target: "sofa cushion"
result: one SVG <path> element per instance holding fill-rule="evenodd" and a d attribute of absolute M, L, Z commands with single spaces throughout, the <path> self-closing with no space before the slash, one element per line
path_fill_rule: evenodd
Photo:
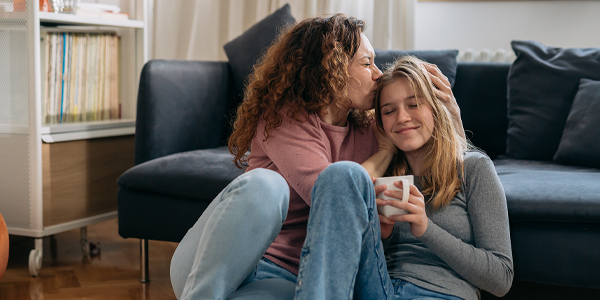
<path fill-rule="evenodd" d="M 499 177 L 504 188 L 507 200 L 510 221 L 538 221 L 555 222 L 600 223 L 600 169 L 561 165 L 553 162 L 511 159 L 496 159 L 494 163 Z"/>
<path fill-rule="evenodd" d="M 234 83 L 234 87 L 233 91 L 236 98 L 242 99 L 247 78 L 253 71 L 253 66 L 264 52 L 276 38 L 280 30 L 291 24 L 295 23 L 295 19 L 291 14 L 289 3 L 285 5 L 260 21 L 252 26 L 239 36 L 224 45 L 224 49 L 228 57 L 233 75 Z"/>
<path fill-rule="evenodd" d="M 217 148 L 184 152 L 157 158 L 138 165 L 128 170 L 117 179 L 119 186 L 129 189 L 192 199 L 200 201 L 212 201 L 231 181 L 245 171 L 236 167 L 232 161 L 233 157 L 226 146 Z"/>
<path fill-rule="evenodd" d="M 508 115 L 509 121 L 507 143 L 507 155 L 513 158 L 541 160 L 552 160 L 558 148 L 566 121 L 581 78 L 600 80 L 600 48 L 558 48 L 545 46 L 538 42 L 530 41 L 512 41 L 512 47 L 517 56 L 510 70 L 508 80 Z"/>
<path fill-rule="evenodd" d="M 581 79 L 578 91 L 573 102 L 563 133 L 559 147 L 554 157 L 554 161 L 562 163 L 589 167 L 596 168 L 600 168 L 600 127 L 600 81 L 594 81 L 587 79 Z"/>
<path fill-rule="evenodd" d="M 382 71 L 387 69 L 388 65 L 394 62 L 398 57 L 406 55 L 411 55 L 433 64 L 436 64 L 440 70 L 448 79 L 453 88 L 456 79 L 457 61 L 458 50 L 420 50 L 414 51 L 392 50 L 385 50 L 375 49 L 375 63 Z"/>
<path fill-rule="evenodd" d="M 473 144 L 483 150 L 493 159 L 506 153 L 506 129 L 508 124 L 506 103 L 507 91 L 506 79 L 510 67 L 510 63 L 471 63 L 462 62 L 458 64 L 456 75 L 457 79 L 453 91 L 461 111 L 461 116 L 466 134 Z M 484 102 L 481 95 L 486 95 Z"/>
<path fill-rule="evenodd" d="M 122 187 L 118 189 L 117 198 L 119 233 L 123 238 L 132 238 L 156 240 L 176 242 L 180 242 L 190 228 L 194 225 L 206 208 L 210 205 L 210 201 L 202 201 L 150 192 L 125 188 Z"/>

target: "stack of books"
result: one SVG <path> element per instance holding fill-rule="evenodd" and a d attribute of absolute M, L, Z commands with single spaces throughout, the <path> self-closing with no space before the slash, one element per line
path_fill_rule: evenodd
<path fill-rule="evenodd" d="M 120 50 L 120 37 L 114 32 L 48 32 L 41 33 L 42 43 L 42 76 L 43 94 L 42 99 L 43 123 L 48 124 L 71 122 L 95 121 L 121 118 L 121 103 L 119 90 Z"/>

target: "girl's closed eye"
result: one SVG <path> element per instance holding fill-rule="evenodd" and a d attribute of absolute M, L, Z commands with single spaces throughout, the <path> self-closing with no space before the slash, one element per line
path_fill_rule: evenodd
<path fill-rule="evenodd" d="M 411 108 L 417 108 L 418 106 L 417 100 L 410 100 L 407 104 L 408 107 Z"/>
<path fill-rule="evenodd" d="M 388 115 L 394 112 L 396 110 L 394 109 L 390 109 L 386 110 L 384 110 L 381 112 L 385 115 Z"/>

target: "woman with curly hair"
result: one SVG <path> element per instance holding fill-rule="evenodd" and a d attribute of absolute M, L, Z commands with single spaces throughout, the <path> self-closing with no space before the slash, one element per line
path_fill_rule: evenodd
<path fill-rule="evenodd" d="M 268 299 L 267 293 L 283 299 L 293 297 L 301 251 L 305 237 L 311 202 L 317 195 L 312 191 L 314 183 L 321 172 L 338 161 L 352 161 L 360 164 L 374 176 L 382 175 L 393 157 L 395 149 L 383 140 L 379 145 L 377 132 L 371 112 L 378 80 L 382 73 L 374 64 L 374 51 L 364 33 L 364 21 L 338 14 L 328 17 L 322 17 L 303 20 L 284 32 L 269 49 L 256 66 L 245 92 L 245 98 L 238 110 L 229 144 L 236 166 L 247 166 L 246 172 L 237 178 L 218 195 L 180 243 L 171 263 L 171 279 L 177 298 L 185 299 L 237 299 L 251 293 L 260 299 Z"/>
<path fill-rule="evenodd" d="M 462 127 L 457 126 L 455 113 L 442 98 L 452 95 L 448 85 L 436 84 L 427 73 L 427 64 L 413 57 L 405 57 L 396 61 L 381 77 L 375 105 L 377 126 L 399 150 L 386 172 L 387 176 L 414 175 L 416 183 L 404 187 L 400 181 L 394 182 L 397 188 L 410 190 L 407 201 L 377 199 L 371 178 L 360 165 L 350 162 L 336 163 L 324 170 L 314 184 L 313 193 L 320 196 L 313 198 L 306 240 L 303 249 L 295 299 L 424 299 L 475 300 L 480 298 L 480 288 L 501 297 L 510 289 L 514 275 L 505 195 L 491 160 L 466 141 Z M 405 213 L 386 216 L 378 213 L 378 207 L 387 205 L 400 209 Z M 384 195 L 403 200 L 403 191 L 385 190 Z M 377 186 L 379 191 L 386 186 Z"/>

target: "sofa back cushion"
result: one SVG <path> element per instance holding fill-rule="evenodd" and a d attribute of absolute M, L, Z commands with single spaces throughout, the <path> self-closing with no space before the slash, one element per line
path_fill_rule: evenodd
<path fill-rule="evenodd" d="M 512 47 L 517 57 L 510 70 L 508 81 L 508 120 L 507 155 L 513 158 L 540 160 L 552 160 L 558 148 L 566 121 L 581 78 L 600 80 L 600 48 L 564 48 L 548 47 L 538 42 L 532 41 L 512 41 Z"/>
<path fill-rule="evenodd" d="M 461 116 L 466 134 L 473 144 L 483 150 L 493 159 L 506 152 L 506 130 L 508 122 L 506 101 L 507 97 L 507 79 L 510 63 L 475 63 L 459 62 L 456 74 L 456 84 L 452 90 L 461 110 Z"/>
<path fill-rule="evenodd" d="M 280 32 L 288 26 L 295 23 L 295 19 L 291 14 L 290 4 L 285 5 L 252 26 L 241 34 L 241 35 L 230 41 L 223 46 L 229 61 L 232 73 L 234 87 L 232 91 L 235 99 L 239 102 L 243 98 L 244 88 L 247 83 L 248 77 L 253 71 L 253 66 L 266 51 L 276 38 Z"/>
<path fill-rule="evenodd" d="M 600 127 L 600 81 L 595 81 L 583 78 L 580 82 L 579 89 L 576 95 L 566 123 L 558 150 L 554 157 L 554 161 L 566 164 L 570 164 L 594 168 L 600 168 Z"/>
<path fill-rule="evenodd" d="M 411 55 L 430 63 L 436 64 L 442 73 L 447 76 L 451 86 L 454 86 L 456 75 L 458 50 L 413 50 L 409 51 L 399 50 L 385 50 L 375 49 L 375 65 L 383 71 L 389 67 L 397 58 L 407 55 Z"/>

